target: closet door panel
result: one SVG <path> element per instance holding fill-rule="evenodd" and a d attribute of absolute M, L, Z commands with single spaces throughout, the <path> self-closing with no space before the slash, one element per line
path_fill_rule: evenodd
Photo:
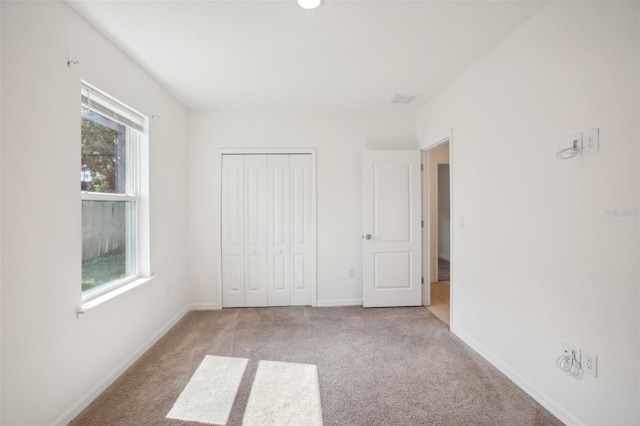
<path fill-rule="evenodd" d="M 291 275 L 293 282 L 291 290 L 291 305 L 310 305 L 312 301 L 311 287 L 313 274 L 315 274 L 315 262 L 311 257 L 311 237 L 313 230 L 311 204 L 312 175 L 310 155 L 290 155 L 290 183 L 291 199 L 290 203 L 291 225 Z"/>
<path fill-rule="evenodd" d="M 245 247 L 245 306 L 267 306 L 267 225 L 266 208 L 267 190 L 266 155 L 244 155 L 244 201 L 245 205 L 244 212 L 245 237 L 244 241 Z"/>
<path fill-rule="evenodd" d="M 306 287 L 306 283 L 305 266 L 307 261 L 306 254 L 293 254 L 293 277 L 294 285 L 293 287 L 294 291 L 304 291 Z"/>
<path fill-rule="evenodd" d="M 267 183 L 268 190 L 267 211 L 268 233 L 268 306 L 290 306 L 290 250 L 289 246 L 290 220 L 289 155 L 269 155 L 267 161 L 267 168 L 268 172 Z"/>
<path fill-rule="evenodd" d="M 222 161 L 221 224 L 221 240 L 223 307 L 244 307 L 244 282 L 245 278 L 244 253 L 244 160 L 243 156 L 236 156 L 224 155 Z"/>
<path fill-rule="evenodd" d="M 311 305 L 312 301 L 312 287 L 315 274 L 314 226 L 312 210 L 312 165 L 311 156 L 306 154 L 262 155 L 247 155 L 222 155 L 221 216 L 221 240 L 223 307 Z"/>

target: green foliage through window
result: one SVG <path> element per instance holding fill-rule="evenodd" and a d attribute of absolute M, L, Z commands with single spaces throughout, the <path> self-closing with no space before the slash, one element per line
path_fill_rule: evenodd
<path fill-rule="evenodd" d="M 81 136 L 82 140 L 81 151 L 82 166 L 81 183 L 81 190 L 93 192 L 112 193 L 124 193 L 126 189 L 126 127 L 92 112 L 86 111 L 82 113 Z"/>

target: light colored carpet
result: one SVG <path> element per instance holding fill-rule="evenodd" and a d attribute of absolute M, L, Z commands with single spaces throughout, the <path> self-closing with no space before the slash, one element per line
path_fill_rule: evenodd
<path fill-rule="evenodd" d="M 206 355 L 249 359 L 227 425 L 241 425 L 260 360 L 317 365 L 323 421 L 324 425 L 562 425 L 558 420 L 487 362 L 450 333 L 448 327 L 424 308 L 379 308 L 343 307 L 327 308 L 290 307 L 286 308 L 251 308 L 190 312 L 122 376 L 73 421 L 72 425 L 203 425 L 199 423 L 165 418 Z"/>
<path fill-rule="evenodd" d="M 315 365 L 266 361 L 260 360 L 258 366 L 243 419 L 243 426 L 267 426 L 271 425 L 294 426 L 322 426 L 322 414 L 317 369 Z"/>
<path fill-rule="evenodd" d="M 185 420 L 220 425 L 226 425 L 242 378 L 248 361 L 247 359 L 215 356 L 207 355 L 203 360 L 166 417 L 174 419 Z"/>

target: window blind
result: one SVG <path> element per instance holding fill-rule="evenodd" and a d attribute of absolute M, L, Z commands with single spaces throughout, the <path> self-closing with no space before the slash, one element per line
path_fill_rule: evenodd
<path fill-rule="evenodd" d="M 89 110 L 100 114 L 125 126 L 144 132 L 147 118 L 134 110 L 119 102 L 83 82 L 81 88 L 81 105 Z"/>

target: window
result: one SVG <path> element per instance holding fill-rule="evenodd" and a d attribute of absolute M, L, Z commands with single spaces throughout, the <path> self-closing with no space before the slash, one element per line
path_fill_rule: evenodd
<path fill-rule="evenodd" d="M 83 82 L 81 89 L 81 187 L 82 213 L 82 288 L 83 302 L 92 300 L 141 277 L 148 276 L 148 218 L 148 165 L 147 118 L 95 88 Z"/>

